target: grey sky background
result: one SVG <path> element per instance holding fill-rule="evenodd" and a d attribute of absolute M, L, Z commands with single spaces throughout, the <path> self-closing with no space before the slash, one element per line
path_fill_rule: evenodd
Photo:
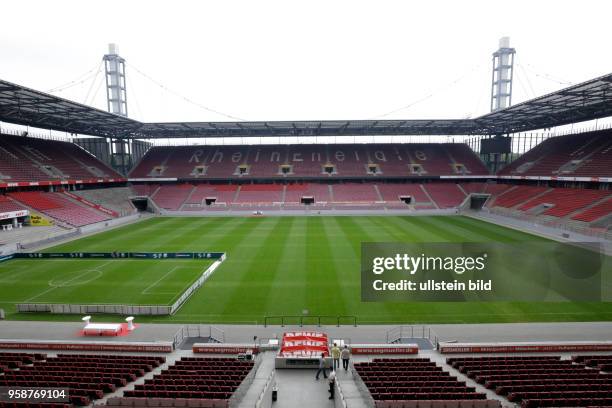
<path fill-rule="evenodd" d="M 80 102 L 106 109 L 102 75 L 94 76 L 109 42 L 118 43 L 120 55 L 127 60 L 129 116 L 142 121 L 199 121 L 232 119 L 204 109 L 202 105 L 247 120 L 369 119 L 376 118 L 461 118 L 478 116 L 489 111 L 491 56 L 501 36 L 509 36 L 517 52 L 513 104 L 611 71 L 612 1 L 488 1 L 215 1 L 22 1 L 3 2 L 0 29 L 0 78 L 17 83 Z M 168 88 L 170 93 L 148 79 L 142 73 Z M 65 89 L 56 89 L 65 84 L 73 85 Z M 184 96 L 200 106 L 183 100 Z"/>

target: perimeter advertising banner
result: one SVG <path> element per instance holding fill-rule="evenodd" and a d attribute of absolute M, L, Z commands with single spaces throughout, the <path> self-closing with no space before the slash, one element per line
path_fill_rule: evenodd
<path fill-rule="evenodd" d="M 21 211 L 1 212 L 0 215 L 0 220 L 18 218 L 22 217 L 26 217 L 30 214 L 28 210 L 19 210 Z"/>
<path fill-rule="evenodd" d="M 156 259 L 160 260 L 167 259 L 193 259 L 197 260 L 210 259 L 219 259 L 224 256 L 224 252 L 193 252 L 185 253 L 163 252 L 60 252 L 56 253 L 46 252 L 33 252 L 31 253 L 19 253 L 14 255 L 15 258 L 36 259 L 94 259 L 98 258 L 113 259 Z"/>
<path fill-rule="evenodd" d="M 534 242 L 496 243 L 363 243 L 361 249 L 361 282 L 362 302 L 428 302 L 501 301 L 534 302 L 544 301 L 557 302 L 591 302 L 612 301 L 612 257 L 601 254 L 597 243 L 566 244 L 546 241 Z"/>

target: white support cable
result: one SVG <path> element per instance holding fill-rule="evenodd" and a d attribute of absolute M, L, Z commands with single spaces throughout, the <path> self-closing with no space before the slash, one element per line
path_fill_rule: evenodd
<path fill-rule="evenodd" d="M 469 113 L 465 115 L 465 119 L 469 119 L 475 116 L 479 111 L 481 105 L 484 98 L 489 96 L 490 92 L 490 83 L 487 83 L 487 86 L 485 90 L 483 86 L 483 88 L 482 92 L 477 92 L 479 95 L 477 99 L 476 105 L 473 110 Z M 487 107 L 488 109 L 488 104 Z"/>
<path fill-rule="evenodd" d="M 522 70 L 528 85 L 530 89 L 532 94 L 531 98 L 536 98 L 537 96 L 537 95 L 532 85 L 528 75 L 525 69 L 522 65 L 516 64 L 518 65 L 520 70 Z"/>
<path fill-rule="evenodd" d="M 94 86 L 98 76 L 100 74 L 102 66 L 102 62 L 100 62 L 99 66 L 98 64 L 98 69 L 96 72 L 96 74 L 92 81 L 88 91 L 86 95 L 83 103 L 86 104 L 87 104 L 87 100 L 88 100 L 92 90 Z"/>
<path fill-rule="evenodd" d="M 533 65 L 529 64 L 521 65 L 523 64 L 516 64 L 520 66 L 531 71 L 535 75 L 540 78 L 546 79 L 556 83 L 562 85 L 570 86 L 575 84 L 574 82 L 563 79 L 544 72 L 539 72 Z"/>
<path fill-rule="evenodd" d="M 87 104 L 93 106 L 98 93 L 103 84 L 105 80 L 104 76 L 101 76 L 97 87 L 95 92 L 92 97 L 89 103 Z"/>
<path fill-rule="evenodd" d="M 207 111 L 233 120 L 240 121 L 247 121 L 247 119 L 239 118 L 239 117 L 224 113 L 196 102 L 189 98 L 184 96 L 178 92 L 171 89 L 151 77 L 143 72 L 133 65 L 129 64 L 131 68 L 163 90 L 195 106 Z M 126 61 L 126 67 L 128 64 Z"/>
<path fill-rule="evenodd" d="M 518 75 L 520 71 L 520 70 L 515 73 L 514 77 L 520 86 L 523 91 L 525 95 L 525 100 L 527 100 L 531 98 L 535 98 L 535 93 L 533 90 L 533 86 L 532 88 L 530 84 L 531 92 L 531 96 L 529 91 L 522 80 L 522 76 Z M 525 75 L 526 77 L 526 73 L 524 73 Z"/>
<path fill-rule="evenodd" d="M 393 114 L 410 108 L 429 99 L 439 93 L 453 87 L 465 79 L 470 76 L 477 70 L 481 67 L 481 63 L 469 69 L 466 73 L 452 81 L 437 89 L 430 92 L 425 96 L 418 99 L 404 106 L 385 113 L 380 115 L 375 116 L 366 120 L 373 120 L 383 118 Z"/>
<path fill-rule="evenodd" d="M 74 79 L 63 84 L 50 89 L 47 91 L 48 93 L 61 92 L 74 86 L 79 85 L 83 83 L 93 75 L 95 71 L 99 70 L 101 63 L 99 63 L 91 69 L 84 73 L 78 76 Z"/>
<path fill-rule="evenodd" d="M 144 118 L 143 117 L 142 111 L 136 95 L 136 91 L 134 85 L 135 84 L 131 81 L 130 80 L 128 84 L 128 78 L 127 75 L 125 79 L 126 83 L 126 88 L 130 89 L 130 94 L 133 99 L 134 100 L 136 109 L 140 119 Z"/>

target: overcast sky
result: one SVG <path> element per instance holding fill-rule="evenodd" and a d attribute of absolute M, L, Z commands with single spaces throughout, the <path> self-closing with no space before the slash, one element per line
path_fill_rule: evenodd
<path fill-rule="evenodd" d="M 118 43 L 120 55 L 127 60 L 129 116 L 142 121 L 189 121 L 232 120 L 228 117 L 206 110 L 204 106 L 237 118 L 249 120 L 359 119 L 386 118 L 462 118 L 478 116 L 489 111 L 491 56 L 501 36 L 509 36 L 516 53 L 514 103 L 611 72 L 612 1 L 516 1 L 302 1 L 98 1 L 22 0 L 2 2 L 0 33 L 0 78 L 17 83 L 80 102 L 106 109 L 103 75 L 95 75 L 110 42 Z M 164 90 L 153 81 L 173 91 Z"/>

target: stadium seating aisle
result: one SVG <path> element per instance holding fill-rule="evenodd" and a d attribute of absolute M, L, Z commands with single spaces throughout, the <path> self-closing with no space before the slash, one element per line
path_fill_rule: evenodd
<path fill-rule="evenodd" d="M 105 393 L 114 392 L 118 387 L 122 387 L 151 371 L 165 361 L 164 357 L 116 355 L 59 354 L 55 357 L 48 357 L 42 354 L 6 353 L 0 353 L 0 361 L 13 361 L 13 366 L 8 365 L 0 379 L 0 386 L 44 387 L 48 387 L 69 389 L 69 398 L 70 404 L 81 406 L 89 405 L 93 400 L 103 398 Z"/>
<path fill-rule="evenodd" d="M 447 363 L 481 384 L 514 403 L 520 403 L 522 408 L 531 408 L 555 406 L 570 407 L 605 406 L 612 404 L 612 374 L 600 372 L 600 360 L 596 356 L 576 357 L 572 360 L 561 360 L 560 356 L 506 356 L 502 357 L 483 357 L 451 358 L 447 359 Z M 596 369 L 587 369 L 582 362 L 590 362 Z M 606 363 L 605 357 L 601 357 L 604 365 Z"/>
<path fill-rule="evenodd" d="M 500 195 L 495 201 L 493 206 L 500 206 L 498 207 L 511 208 L 517 206 L 547 191 L 549 189 L 546 187 L 534 186 L 527 186 L 521 185 L 515 187 L 512 191 L 507 194 Z"/>
<path fill-rule="evenodd" d="M 168 210 L 179 210 L 184 202 L 186 201 L 193 190 L 193 186 L 189 184 L 178 184 L 176 185 L 163 185 L 154 193 L 153 198 L 156 204 L 161 208 Z"/>
<path fill-rule="evenodd" d="M 437 406 L 432 401 L 443 401 L 456 402 L 456 406 L 475 406 L 471 402 L 463 405 L 458 401 L 482 401 L 476 406 L 489 407 L 500 407 L 499 401 L 488 401 L 485 394 L 476 392 L 474 387 L 468 387 L 465 383 L 460 381 L 428 358 L 393 359 L 381 358 L 375 358 L 370 362 L 354 363 L 356 372 L 367 387 L 375 402 L 377 407 L 401 407 L 405 404 L 399 401 L 417 401 L 425 407 L 431 402 L 431 406 Z"/>
<path fill-rule="evenodd" d="M 457 184 L 449 183 L 432 183 L 423 185 L 424 189 L 428 192 L 431 198 L 435 201 L 439 208 L 452 208 L 458 206 L 465 200 L 466 196 Z"/>
<path fill-rule="evenodd" d="M 608 199 L 592 207 L 572 216 L 571 219 L 579 221 L 588 222 L 593 222 L 598 220 L 601 218 L 609 216 L 612 212 L 612 194 Z"/>
<path fill-rule="evenodd" d="M 136 211 L 129 198 L 132 194 L 128 187 L 109 187 L 109 188 L 85 190 L 73 191 L 73 194 L 77 195 L 89 201 L 114 211 L 122 215 L 127 215 L 135 213 Z"/>
<path fill-rule="evenodd" d="M 131 398 L 162 398 L 180 400 L 190 399 L 204 400 L 225 401 L 229 399 L 253 368 L 254 364 L 252 361 L 239 361 L 235 358 L 213 357 L 209 358 L 191 357 L 184 357 L 151 379 L 145 380 L 144 384 L 137 384 L 133 390 L 124 391 L 124 397 Z M 111 402 L 121 404 L 120 399 Z"/>
<path fill-rule="evenodd" d="M 603 130 L 594 132 L 576 134 L 550 138 L 539 144 L 500 171 L 499 175 L 544 176 L 571 176 L 608 177 L 612 176 L 612 141 L 610 137 L 612 130 Z"/>
<path fill-rule="evenodd" d="M 62 193 L 45 193 L 37 191 L 31 191 L 29 192 L 20 192 L 8 193 L 11 198 L 20 202 L 29 207 L 34 209 L 71 226 L 78 227 L 104 221 L 111 219 L 109 215 L 98 211 L 92 208 L 79 205 L 65 197 Z"/>
<path fill-rule="evenodd" d="M 0 181 L 10 182 L 25 181 L 64 180 L 73 179 L 112 178 L 120 178 L 120 175 L 97 159 L 75 144 L 68 142 L 54 141 L 28 137 L 6 135 L 2 134 L 0 138 L 0 151 L 3 158 L 0 162 Z"/>
<path fill-rule="evenodd" d="M 0 195 L 0 213 L 9 212 L 21 211 L 27 209 L 21 205 L 17 202 L 4 195 Z"/>
<path fill-rule="evenodd" d="M 535 208 L 541 205 L 545 204 L 554 206 L 541 213 L 547 215 L 558 217 L 563 217 L 602 199 L 610 195 L 607 191 L 583 189 L 555 188 L 526 202 L 526 203 L 517 208 L 522 211 L 527 211 Z"/>

